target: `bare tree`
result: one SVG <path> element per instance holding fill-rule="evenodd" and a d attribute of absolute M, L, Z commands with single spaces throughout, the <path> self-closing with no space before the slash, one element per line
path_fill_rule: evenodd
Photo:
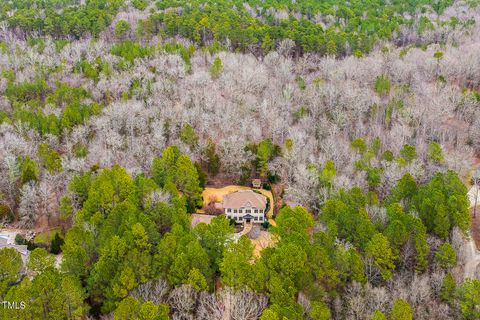
<path fill-rule="evenodd" d="M 145 301 L 151 301 L 156 304 L 166 303 L 168 295 L 170 288 L 167 282 L 163 279 L 157 279 L 141 284 L 133 290 L 130 294 L 131 295 L 138 299 L 141 299 Z"/>
<path fill-rule="evenodd" d="M 225 307 L 224 311 L 225 313 L 223 319 L 238 320 L 251 320 L 258 319 L 261 315 L 263 311 L 267 306 L 267 297 L 257 294 L 246 289 L 242 289 L 236 292 L 227 288 L 220 293 L 221 301 Z"/>
<path fill-rule="evenodd" d="M 38 217 L 37 207 L 38 209 L 39 198 L 37 192 L 37 184 L 33 182 L 29 182 L 24 184 L 21 190 L 21 198 L 19 208 L 19 225 L 24 228 L 33 228 Z"/>
<path fill-rule="evenodd" d="M 188 285 L 183 285 L 177 288 L 176 288 L 171 291 L 167 300 L 171 308 L 172 314 L 172 319 L 195 319 L 195 312 L 197 303 L 198 293 L 192 286 Z"/>

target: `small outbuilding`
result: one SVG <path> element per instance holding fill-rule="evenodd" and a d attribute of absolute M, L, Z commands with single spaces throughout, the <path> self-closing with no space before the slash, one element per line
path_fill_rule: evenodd
<path fill-rule="evenodd" d="M 262 184 L 262 183 L 261 179 L 253 179 L 252 182 L 252 186 L 253 188 L 257 188 L 257 189 L 261 188 Z"/>

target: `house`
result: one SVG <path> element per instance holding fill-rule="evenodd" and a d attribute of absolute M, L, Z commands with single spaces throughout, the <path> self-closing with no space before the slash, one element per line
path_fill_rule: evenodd
<path fill-rule="evenodd" d="M 241 190 L 224 196 L 222 205 L 223 205 L 225 215 L 230 219 L 234 219 L 235 221 L 240 223 L 244 222 L 249 223 L 251 222 L 256 223 L 262 223 L 266 220 L 265 217 L 267 202 L 267 198 L 261 194 L 258 193 L 251 190 Z"/>
<path fill-rule="evenodd" d="M 252 183 L 253 188 L 261 188 L 262 184 L 262 183 L 261 179 L 254 179 L 253 178 Z"/>

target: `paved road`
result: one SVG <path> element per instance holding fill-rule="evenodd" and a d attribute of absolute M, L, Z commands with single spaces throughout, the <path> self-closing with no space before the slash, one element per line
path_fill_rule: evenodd
<path fill-rule="evenodd" d="M 246 235 L 251 231 L 253 224 L 254 223 L 249 223 L 245 222 L 244 224 L 244 228 L 240 233 L 239 237 L 243 236 L 241 235 Z"/>
<path fill-rule="evenodd" d="M 467 251 L 468 255 L 467 262 L 465 266 L 465 271 L 464 278 L 471 278 L 475 277 L 475 272 L 480 264 L 480 252 L 477 248 L 473 238 L 470 238 L 468 245 L 468 249 Z M 480 190 L 477 190 L 477 186 L 473 186 L 468 193 L 468 197 L 470 201 L 470 209 L 475 205 L 475 198 L 478 191 L 477 205 L 480 205 Z"/>
<path fill-rule="evenodd" d="M 21 230 L 17 229 L 7 228 L 1 228 L 0 231 L 0 236 L 3 238 L 7 239 L 7 244 L 15 244 L 15 237 L 17 233 L 21 233 Z"/>
<path fill-rule="evenodd" d="M 472 208 L 474 206 L 475 202 L 475 198 L 477 195 L 477 206 L 480 205 L 480 190 L 476 190 L 479 188 L 477 186 L 473 186 L 468 192 L 467 194 L 470 202 L 470 208 Z"/>
<path fill-rule="evenodd" d="M 468 254 L 467 262 L 465 265 L 465 270 L 464 278 L 475 278 L 476 274 L 475 276 L 476 271 L 480 264 L 480 253 L 477 249 L 475 244 L 473 240 L 471 239 L 468 244 L 467 254 Z"/>

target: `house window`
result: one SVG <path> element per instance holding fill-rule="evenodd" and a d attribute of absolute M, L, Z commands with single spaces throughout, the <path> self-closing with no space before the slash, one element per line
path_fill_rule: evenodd
<path fill-rule="evenodd" d="M 263 213 L 263 209 L 261 209 L 260 208 L 259 213 Z"/>
<path fill-rule="evenodd" d="M 237 213 L 237 209 L 235 209 L 234 208 L 233 213 Z"/>
<path fill-rule="evenodd" d="M 263 217 L 258 218 L 261 220 L 259 221 L 263 221 Z"/>
<path fill-rule="evenodd" d="M 251 210 L 250 209 L 246 209 L 245 212 L 246 213 L 251 213 Z"/>
<path fill-rule="evenodd" d="M 238 220 L 241 221 L 244 219 L 241 217 L 240 216 Z"/>
<path fill-rule="evenodd" d="M 255 208 L 254 213 L 258 213 L 258 210 L 256 209 Z"/>
<path fill-rule="evenodd" d="M 231 209 L 227 209 L 227 212 L 230 213 L 231 211 Z"/>
<path fill-rule="evenodd" d="M 238 213 L 242 213 L 242 210 L 240 209 L 239 208 Z"/>
<path fill-rule="evenodd" d="M 257 221 L 258 221 L 258 217 L 254 217 L 254 220 Z"/>
<path fill-rule="evenodd" d="M 237 220 L 237 217 L 235 215 L 234 220 Z"/>

